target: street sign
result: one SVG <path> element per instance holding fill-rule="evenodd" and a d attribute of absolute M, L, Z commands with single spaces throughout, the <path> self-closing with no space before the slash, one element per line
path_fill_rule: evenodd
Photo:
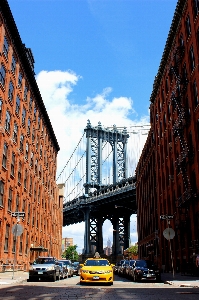
<path fill-rule="evenodd" d="M 12 229 L 12 233 L 16 236 L 20 236 L 23 232 L 23 226 L 19 224 L 14 224 L 16 225 L 13 225 Z"/>
<path fill-rule="evenodd" d="M 14 217 L 21 218 L 19 217 L 24 218 L 25 216 L 25 212 L 12 212 L 12 217 Z"/>
<path fill-rule="evenodd" d="M 164 237 L 168 240 L 173 239 L 175 235 L 175 232 L 172 228 L 168 227 L 170 228 L 166 228 L 163 232 Z"/>

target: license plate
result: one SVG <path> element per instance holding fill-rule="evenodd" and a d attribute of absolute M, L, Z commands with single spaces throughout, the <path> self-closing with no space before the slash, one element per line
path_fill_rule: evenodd
<path fill-rule="evenodd" d="M 147 274 L 147 277 L 152 277 L 152 275 L 151 274 Z"/>
<path fill-rule="evenodd" d="M 94 280 L 98 280 L 99 278 L 99 276 L 94 276 L 93 278 Z"/>
<path fill-rule="evenodd" d="M 42 271 L 38 271 L 38 274 L 43 274 L 43 272 Z"/>

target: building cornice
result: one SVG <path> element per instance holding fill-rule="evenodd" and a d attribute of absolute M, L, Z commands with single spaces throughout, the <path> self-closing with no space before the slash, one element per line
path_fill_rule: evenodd
<path fill-rule="evenodd" d="M 153 90 L 150 99 L 151 102 L 154 103 L 159 87 L 161 83 L 162 77 L 164 73 L 165 67 L 166 67 L 172 46 L 175 39 L 179 23 L 181 20 L 183 13 L 185 6 L 186 8 L 187 2 L 189 0 L 178 0 L 174 14 L 172 22 L 168 36 L 164 50 L 160 64 L 157 75 L 156 74 L 153 86 Z"/>
<path fill-rule="evenodd" d="M 15 22 L 10 8 L 7 0 L 1 0 L 0 3 L 0 12 L 2 15 L 5 24 L 11 36 L 12 42 L 13 43 L 16 50 L 19 58 L 23 66 L 26 75 L 32 89 L 33 93 L 42 113 L 45 121 L 46 126 L 49 132 L 57 152 L 61 149 L 60 148 L 57 140 L 51 123 L 41 95 L 35 78 L 35 74 L 29 61 L 27 56 L 26 49 L 25 45 L 23 44 L 19 33 Z"/>

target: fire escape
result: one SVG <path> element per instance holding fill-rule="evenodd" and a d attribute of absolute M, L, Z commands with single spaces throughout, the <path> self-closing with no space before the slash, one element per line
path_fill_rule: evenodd
<path fill-rule="evenodd" d="M 171 98 L 171 103 L 174 109 L 177 110 L 177 114 L 178 116 L 174 123 L 173 128 L 172 126 L 173 135 L 175 139 L 179 139 L 180 143 L 180 152 L 175 162 L 175 167 L 178 173 L 181 173 L 184 185 L 184 191 L 182 195 L 177 199 L 178 207 L 181 207 L 190 200 L 192 195 L 192 191 L 191 187 L 190 180 L 187 170 L 187 161 L 189 160 L 190 152 L 190 146 L 187 142 L 184 135 L 184 129 L 188 122 L 187 114 L 185 109 L 182 104 L 182 98 L 186 95 L 186 91 L 188 83 L 186 68 L 183 69 L 180 65 L 182 61 L 185 50 L 183 42 L 182 45 L 178 46 L 175 51 L 173 57 L 173 64 L 170 68 L 170 74 L 174 75 L 175 81 L 175 85 L 172 91 Z M 179 71 L 182 69 L 182 72 Z"/>

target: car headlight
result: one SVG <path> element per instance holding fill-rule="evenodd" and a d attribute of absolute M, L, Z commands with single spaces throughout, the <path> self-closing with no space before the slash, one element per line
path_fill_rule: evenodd
<path fill-rule="evenodd" d="M 103 273 L 112 273 L 112 270 L 108 270 Z"/>
<path fill-rule="evenodd" d="M 30 265 L 29 270 L 35 270 L 33 266 L 31 266 Z"/>
<path fill-rule="evenodd" d="M 51 267 L 46 267 L 47 272 L 48 271 L 55 270 L 54 266 L 49 266 Z"/>
<path fill-rule="evenodd" d="M 89 273 L 91 271 L 87 270 L 82 270 L 82 273 Z"/>

